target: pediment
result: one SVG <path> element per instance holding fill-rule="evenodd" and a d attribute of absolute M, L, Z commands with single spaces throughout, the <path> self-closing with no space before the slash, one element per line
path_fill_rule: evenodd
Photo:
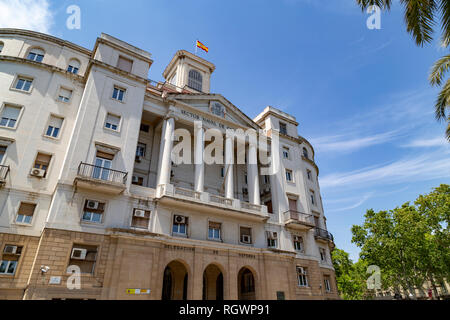
<path fill-rule="evenodd" d="M 201 112 L 209 114 L 215 118 L 220 118 L 233 123 L 241 127 L 245 127 L 254 128 L 256 131 L 260 127 L 251 119 L 229 101 L 221 95 L 217 94 L 170 94 L 170 98 L 174 99 L 188 105 Z"/>

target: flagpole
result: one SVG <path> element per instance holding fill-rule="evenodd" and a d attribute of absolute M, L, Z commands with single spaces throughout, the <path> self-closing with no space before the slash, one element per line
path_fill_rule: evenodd
<path fill-rule="evenodd" d="M 197 55 L 198 48 L 197 43 L 198 43 L 198 39 L 197 38 L 195 45 L 195 55 Z"/>

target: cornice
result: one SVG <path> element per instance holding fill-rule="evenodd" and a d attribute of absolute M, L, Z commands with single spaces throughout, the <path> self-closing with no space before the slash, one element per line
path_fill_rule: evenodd
<path fill-rule="evenodd" d="M 0 35 L 17 35 L 31 37 L 42 40 L 51 42 L 59 45 L 68 47 L 72 49 L 80 52 L 86 55 L 90 56 L 92 52 L 89 50 L 83 47 L 68 41 L 46 34 L 28 30 L 20 29 L 4 28 L 0 28 Z"/>

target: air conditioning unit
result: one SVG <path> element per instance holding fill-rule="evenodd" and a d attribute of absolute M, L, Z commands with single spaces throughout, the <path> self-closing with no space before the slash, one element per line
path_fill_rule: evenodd
<path fill-rule="evenodd" d="M 145 210 L 140 210 L 136 209 L 134 212 L 134 216 L 137 217 L 141 218 L 145 218 Z"/>
<path fill-rule="evenodd" d="M 4 253 L 9 254 L 16 254 L 17 250 L 17 248 L 19 247 L 15 246 L 8 245 L 4 247 Z"/>
<path fill-rule="evenodd" d="M 84 260 L 86 259 L 87 251 L 86 249 L 77 248 L 73 248 L 71 256 L 72 259 L 79 260 Z"/>
<path fill-rule="evenodd" d="M 39 177 L 41 178 L 45 176 L 45 172 L 47 171 L 41 169 L 33 168 L 30 173 L 31 176 Z"/>
<path fill-rule="evenodd" d="M 185 224 L 186 222 L 186 217 L 177 215 L 174 217 L 174 221 L 179 224 Z"/>
<path fill-rule="evenodd" d="M 241 239 L 242 241 L 242 243 L 250 244 L 251 242 L 251 236 L 249 235 L 242 235 Z"/>
<path fill-rule="evenodd" d="M 99 206 L 99 203 L 97 201 L 93 201 L 89 200 L 88 199 L 87 206 L 88 209 L 97 210 Z"/>

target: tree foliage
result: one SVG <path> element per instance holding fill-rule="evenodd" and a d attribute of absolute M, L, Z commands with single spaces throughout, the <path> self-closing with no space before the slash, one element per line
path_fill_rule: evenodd
<path fill-rule="evenodd" d="M 450 208 L 450 185 L 441 185 L 429 194 L 420 196 L 413 205 L 406 203 L 402 206 L 389 211 L 380 211 L 368 210 L 365 215 L 365 222 L 361 225 L 352 226 L 352 242 L 361 248 L 360 258 L 368 265 L 376 265 L 381 268 L 382 278 L 382 285 L 384 289 L 393 288 L 397 290 L 401 288 L 406 292 L 415 295 L 415 288 L 421 288 L 425 281 L 430 281 L 436 293 L 435 281 L 441 281 L 445 279 L 450 279 L 450 237 L 449 230 Z"/>

